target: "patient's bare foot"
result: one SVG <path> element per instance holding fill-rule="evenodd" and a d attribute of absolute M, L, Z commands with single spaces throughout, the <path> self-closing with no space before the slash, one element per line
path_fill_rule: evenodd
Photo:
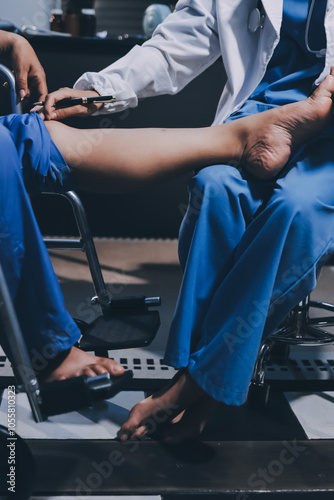
<path fill-rule="evenodd" d="M 181 417 L 180 422 L 185 418 L 185 414 L 184 410 L 192 407 L 195 403 L 205 397 L 209 398 L 206 394 L 191 377 L 186 369 L 179 373 L 166 388 L 135 405 L 130 412 L 128 420 L 124 423 L 118 433 L 118 437 L 122 440 L 133 439 L 139 439 L 148 434 L 154 432 L 162 426 L 166 431 L 161 438 L 167 442 L 174 443 L 182 441 L 184 433 L 184 439 L 198 436 L 198 427 L 204 428 L 205 422 L 202 427 L 194 423 L 193 430 L 196 426 L 195 436 L 188 432 L 183 432 L 183 426 L 178 426 L 178 431 L 170 435 L 170 431 L 178 424 L 172 424 L 168 426 L 172 421 L 177 422 L 179 414 Z"/>
<path fill-rule="evenodd" d="M 168 444 L 178 444 L 178 443 L 198 438 L 201 434 L 205 427 L 209 418 L 213 411 L 220 403 L 207 395 L 205 395 L 191 403 L 181 415 L 176 417 L 166 429 L 163 435 L 163 441 Z"/>
<path fill-rule="evenodd" d="M 109 373 L 113 376 L 118 376 L 124 374 L 124 368 L 112 359 L 98 357 L 90 353 L 81 350 L 73 346 L 70 350 L 69 354 L 61 364 L 46 378 L 45 382 L 50 382 L 56 380 L 62 380 L 82 375 L 86 375 L 90 377 Z"/>
<path fill-rule="evenodd" d="M 332 67 L 331 72 L 307 100 L 282 106 L 236 121 L 243 125 L 242 131 L 243 135 L 244 147 L 241 159 L 241 165 L 255 175 L 261 178 L 269 178 L 275 176 L 284 167 L 293 151 L 320 133 L 328 123 L 331 117 L 332 101 L 332 94 L 334 90 L 334 70 Z"/>

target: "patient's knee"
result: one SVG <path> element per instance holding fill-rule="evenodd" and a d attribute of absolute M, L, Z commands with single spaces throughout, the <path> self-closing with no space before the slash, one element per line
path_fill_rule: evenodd
<path fill-rule="evenodd" d="M 78 163 L 76 143 L 77 143 L 77 135 L 78 130 L 57 121 L 48 121 L 44 122 L 47 129 L 50 134 L 52 140 L 55 144 L 65 160 L 69 166 Z"/>
<path fill-rule="evenodd" d="M 17 175 L 21 175 L 20 173 L 21 163 L 18 155 L 16 146 L 12 136 L 10 132 L 6 127 L 0 126 L 0 149 L 2 153 L 0 173 L 1 181 L 1 185 L 3 186 L 5 182 L 8 182 L 9 178 L 17 177 Z"/>
<path fill-rule="evenodd" d="M 63 136 L 65 128 L 69 128 L 67 126 L 59 122 L 55 121 L 45 121 L 44 123 L 47 129 L 50 134 L 53 141 L 56 142 L 57 139 L 58 141 Z"/>
<path fill-rule="evenodd" d="M 6 127 L 2 126 L 0 126 L 0 147 L 3 152 L 6 151 L 11 150 L 12 148 L 16 149 L 11 135 L 9 131 Z"/>

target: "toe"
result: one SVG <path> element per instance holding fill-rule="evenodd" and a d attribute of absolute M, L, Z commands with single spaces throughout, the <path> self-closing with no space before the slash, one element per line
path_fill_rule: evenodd
<path fill-rule="evenodd" d="M 109 372 L 105 367 L 98 364 L 94 365 L 94 370 L 96 373 L 96 375 L 104 375 L 109 373 Z"/>
<path fill-rule="evenodd" d="M 111 375 L 118 376 L 124 373 L 124 367 L 115 361 L 111 359 L 104 358 L 103 361 L 100 366 L 101 366 L 107 370 Z"/>
<path fill-rule="evenodd" d="M 84 375 L 86 375 L 88 377 L 94 377 L 98 374 L 96 372 L 93 368 L 89 367 L 86 367 L 84 370 Z"/>
<path fill-rule="evenodd" d="M 132 409 L 129 414 L 129 418 L 121 427 L 118 433 L 119 439 L 124 440 L 130 439 L 135 432 L 139 428 L 143 418 L 141 410 L 141 403 L 137 403 Z"/>
<path fill-rule="evenodd" d="M 131 438 L 132 435 L 134 431 L 134 429 L 125 429 L 124 430 L 123 425 L 119 431 L 118 430 L 117 436 L 121 441 L 125 441 Z"/>
<path fill-rule="evenodd" d="M 143 439 L 148 433 L 148 431 L 146 425 L 140 425 L 133 433 L 131 437 L 133 439 Z"/>

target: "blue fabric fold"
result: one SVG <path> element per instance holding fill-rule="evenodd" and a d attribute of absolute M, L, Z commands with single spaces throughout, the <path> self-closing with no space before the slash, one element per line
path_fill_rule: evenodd
<path fill-rule="evenodd" d="M 0 127 L 3 126 L 9 130 L 16 148 L 26 189 L 30 192 L 64 192 L 74 188 L 70 170 L 60 152 L 52 140 L 50 135 L 43 121 L 37 113 L 19 115 L 15 114 L 11 114 L 0 118 Z"/>

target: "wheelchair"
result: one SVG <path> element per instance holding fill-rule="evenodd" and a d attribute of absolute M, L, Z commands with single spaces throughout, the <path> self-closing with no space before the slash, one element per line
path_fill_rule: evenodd
<path fill-rule="evenodd" d="M 85 252 L 95 292 L 91 300 L 92 304 L 100 306 L 101 314 L 90 324 L 74 318 L 82 333 L 78 347 L 87 351 L 94 351 L 97 356 L 108 357 L 108 351 L 116 349 L 144 347 L 152 342 L 160 326 L 160 314 L 155 308 L 161 304 L 160 297 L 149 297 L 141 296 L 112 298 L 108 292 L 102 273 L 93 239 L 83 205 L 78 195 L 73 190 L 60 194 L 56 193 L 45 193 L 49 195 L 65 197 L 72 209 L 80 237 L 76 239 L 44 239 L 47 248 L 52 249 L 79 250 Z M 5 331 L 9 332 L 7 337 L 13 339 L 11 347 L 15 360 L 14 365 L 26 367 L 23 371 L 26 380 L 22 380 L 22 373 L 15 373 L 18 377 L 20 386 L 27 392 L 35 421 L 42 421 L 49 415 L 74 410 L 76 405 L 61 404 L 64 399 L 64 384 L 59 384 L 59 394 L 54 393 L 51 398 L 46 391 L 43 397 L 45 409 L 41 409 L 41 392 L 29 360 L 15 315 L 1 270 L 0 271 L 2 300 L 0 306 L 0 312 L 2 323 L 6 325 Z M 67 398 L 73 400 L 73 395 L 77 391 L 85 391 L 87 397 L 85 401 L 77 401 L 77 405 L 90 406 L 98 394 L 98 398 L 110 397 L 116 391 L 110 378 L 102 376 L 83 381 L 82 389 L 73 387 L 69 391 L 72 396 Z M 20 105 L 16 102 L 15 79 L 12 72 L 5 66 L 0 63 L 0 82 L 6 82 L 6 90 L 9 96 L 7 114 L 10 112 L 21 113 Z M 123 384 L 128 385 L 131 377 L 130 373 Z"/>
<path fill-rule="evenodd" d="M 43 239 L 48 249 L 79 250 L 85 252 L 95 293 L 90 302 L 100 307 L 101 313 L 89 324 L 74 318 L 82 333 L 78 347 L 87 351 L 94 351 L 97 356 L 108 357 L 108 350 L 148 346 L 153 340 L 160 326 L 160 314 L 155 308 L 161 304 L 160 297 L 149 297 L 141 296 L 112 298 L 108 292 L 102 273 L 95 246 L 83 205 L 76 192 L 70 191 L 61 194 L 47 193 L 47 195 L 62 196 L 67 200 L 72 211 L 79 233 L 79 239 Z M 112 398 L 117 393 L 131 388 L 132 371 L 128 370 L 120 377 L 113 378 L 108 374 L 92 377 L 82 376 L 64 380 L 40 384 L 33 369 L 11 299 L 0 262 L 0 323 L 10 347 L 12 355 L 11 361 L 15 377 L 15 392 L 26 392 L 35 423 L 41 422 L 52 416 L 91 407 L 98 401 Z M 33 489 L 34 461 L 29 449 L 24 441 L 16 434 L 11 435 L 10 430 L 0 426 L 0 497 L 8 488 L 7 480 L 8 464 L 8 440 L 15 439 L 17 455 L 17 469 L 20 475 L 20 483 L 17 492 L 12 498 L 28 499 Z M 0 63 L 0 86 L 6 82 L 6 107 L 5 114 L 22 112 L 16 101 L 15 80 L 12 72 L 5 66 Z"/>

